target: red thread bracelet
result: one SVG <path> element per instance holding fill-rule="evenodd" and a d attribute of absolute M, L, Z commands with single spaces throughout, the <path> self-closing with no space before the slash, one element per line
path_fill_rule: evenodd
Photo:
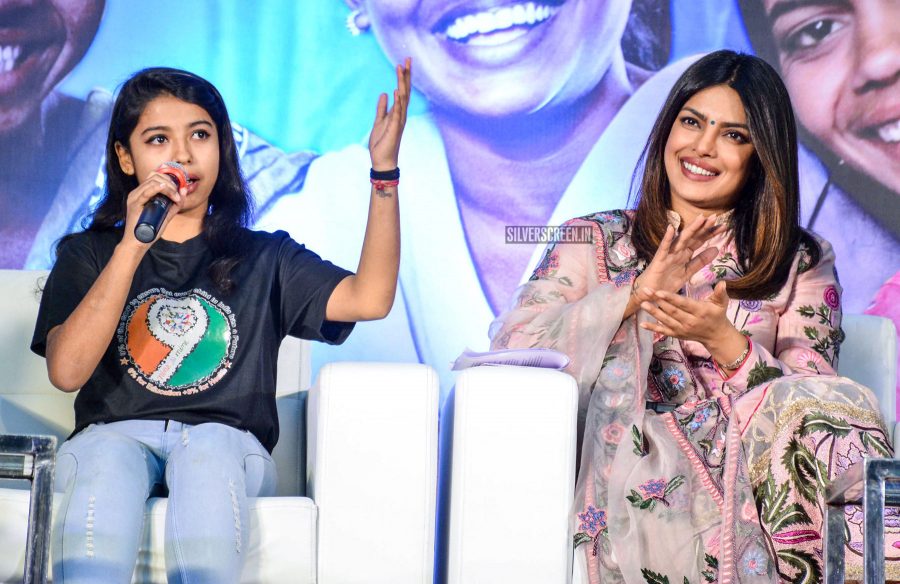
<path fill-rule="evenodd" d="M 382 180 L 370 179 L 371 184 L 374 186 L 375 190 L 379 192 L 383 192 L 386 187 L 395 187 L 399 185 L 399 180 Z"/>

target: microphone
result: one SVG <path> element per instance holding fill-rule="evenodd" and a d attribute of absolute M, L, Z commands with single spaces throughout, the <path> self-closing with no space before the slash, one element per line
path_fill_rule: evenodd
<path fill-rule="evenodd" d="M 134 230 L 135 237 L 142 243 L 149 243 L 155 240 L 172 202 L 166 195 L 158 194 L 145 204 Z M 165 162 L 155 171 L 169 176 L 179 190 L 187 186 L 187 176 L 185 168 L 177 162 Z"/>

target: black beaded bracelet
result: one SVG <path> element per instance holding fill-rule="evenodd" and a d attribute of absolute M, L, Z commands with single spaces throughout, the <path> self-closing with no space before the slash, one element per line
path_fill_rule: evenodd
<path fill-rule="evenodd" d="M 373 169 L 370 169 L 370 179 L 378 181 L 395 181 L 399 180 L 400 176 L 400 172 L 399 167 L 392 170 L 386 171 L 377 171 Z"/>

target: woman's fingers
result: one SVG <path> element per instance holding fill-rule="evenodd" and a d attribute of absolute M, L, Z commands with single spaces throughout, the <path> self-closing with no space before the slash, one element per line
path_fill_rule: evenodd
<path fill-rule="evenodd" d="M 666 230 L 654 256 L 653 261 L 661 261 L 665 259 L 667 255 L 671 252 L 672 242 L 675 237 L 675 230 L 671 225 L 667 225 Z"/>
<path fill-rule="evenodd" d="M 678 317 L 684 314 L 670 304 L 657 298 L 656 302 L 641 302 L 641 308 L 653 317 L 660 324 L 672 330 L 681 330 L 682 319 Z M 677 334 L 672 336 L 678 336 Z"/>
<path fill-rule="evenodd" d="M 687 262 L 685 266 L 685 280 L 689 280 L 693 275 L 705 266 L 711 263 L 718 256 L 718 248 L 714 247 L 710 247 L 705 249 Z"/>
<path fill-rule="evenodd" d="M 722 231 L 726 227 L 723 225 L 716 225 L 717 216 L 706 216 L 698 215 L 693 222 L 686 227 L 679 235 L 675 243 L 675 252 L 689 250 L 691 255 L 708 240 Z"/>
<path fill-rule="evenodd" d="M 649 331 L 654 332 L 667 337 L 676 337 L 676 334 L 673 330 L 658 323 L 642 322 L 639 326 L 644 329 Z"/>

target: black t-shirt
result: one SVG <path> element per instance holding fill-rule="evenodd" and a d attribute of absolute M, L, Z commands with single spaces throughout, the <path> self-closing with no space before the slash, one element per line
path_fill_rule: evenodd
<path fill-rule="evenodd" d="M 232 274 L 237 287 L 226 296 L 219 296 L 206 271 L 213 257 L 203 235 L 181 243 L 159 240 L 150 248 L 137 269 L 117 331 L 94 373 L 79 391 L 75 402 L 76 432 L 93 423 L 135 419 L 169 419 L 191 424 L 217 422 L 252 432 L 270 452 L 278 440 L 278 421 L 275 400 L 276 368 L 279 345 L 286 335 L 338 344 L 346 340 L 354 323 L 325 321 L 325 307 L 334 288 L 350 272 L 331 264 L 292 240 L 286 232 L 271 233 L 247 231 L 247 253 Z M 64 245 L 44 289 L 31 348 L 44 357 L 48 331 L 63 323 L 79 304 L 113 254 L 121 232 L 87 232 L 76 235 Z"/>

